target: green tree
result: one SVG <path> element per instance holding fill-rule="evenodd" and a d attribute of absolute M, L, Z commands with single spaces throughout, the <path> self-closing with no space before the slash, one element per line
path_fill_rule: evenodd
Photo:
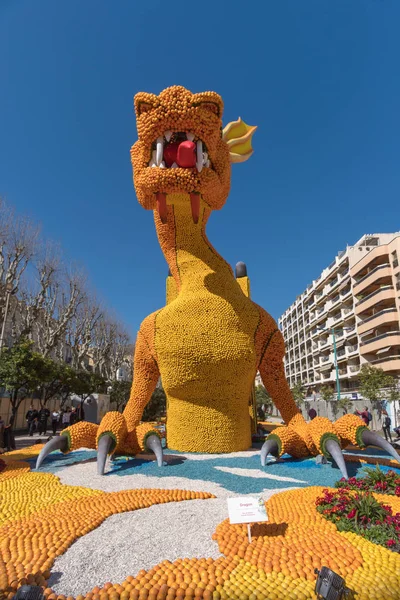
<path fill-rule="evenodd" d="M 323 385 L 320 390 L 320 394 L 323 400 L 327 403 L 333 401 L 335 394 L 335 393 L 332 387 L 328 385 Z"/>
<path fill-rule="evenodd" d="M 342 397 L 341 399 L 337 401 L 337 405 L 338 409 L 339 411 L 339 409 L 343 411 L 343 415 L 348 413 L 351 409 L 353 405 L 352 401 L 348 398 L 346 397 Z"/>
<path fill-rule="evenodd" d="M 300 408 L 305 401 L 305 390 L 303 385 L 301 381 L 297 381 L 291 389 L 292 394 L 295 402 L 298 407 Z"/>
<path fill-rule="evenodd" d="M 263 385 L 257 385 L 255 388 L 256 403 L 258 407 L 259 406 L 265 405 L 267 410 L 267 411 L 271 409 L 273 404 L 272 400 L 266 389 Z"/>
<path fill-rule="evenodd" d="M 142 420 L 145 421 L 152 421 L 156 420 L 165 414 L 166 410 L 166 395 L 162 387 L 157 387 L 154 391 L 151 398 L 149 402 L 146 406 L 143 413 Z"/>
<path fill-rule="evenodd" d="M 81 417 L 84 403 L 93 393 L 104 393 L 106 390 L 106 380 L 95 372 L 79 371 L 74 374 L 71 384 L 71 392 L 80 397 L 80 413 Z"/>
<path fill-rule="evenodd" d="M 132 385 L 132 381 L 113 381 L 111 384 L 110 401 L 116 405 L 116 410 L 118 411 L 122 410 L 127 403 L 129 399 Z"/>
<path fill-rule="evenodd" d="M 26 340 L 22 340 L 10 348 L 5 348 L 1 351 L 0 358 L 0 385 L 6 389 L 10 394 L 10 401 L 12 408 L 12 423 L 14 423 L 17 411 L 23 400 L 28 397 L 32 397 L 34 393 L 38 391 L 42 382 L 48 377 L 48 365 L 46 360 L 38 353 L 32 350 L 33 345 L 31 341 Z"/>
<path fill-rule="evenodd" d="M 390 375 L 386 375 L 386 381 L 385 400 L 389 402 L 393 402 L 399 400 L 400 400 L 400 389 L 398 380 L 394 377 Z"/>
<path fill-rule="evenodd" d="M 385 398 L 385 388 L 391 388 L 393 378 L 385 373 L 382 369 L 377 368 L 367 364 L 362 367 L 359 374 L 360 382 L 360 391 L 363 397 L 371 402 L 374 408 L 381 412 L 383 406 L 383 402 L 388 398 Z"/>

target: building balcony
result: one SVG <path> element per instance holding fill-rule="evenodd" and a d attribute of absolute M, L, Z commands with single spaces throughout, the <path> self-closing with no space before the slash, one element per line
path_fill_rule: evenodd
<path fill-rule="evenodd" d="M 350 365 L 348 366 L 348 370 L 349 374 L 355 375 L 354 374 L 359 372 L 360 368 L 360 367 L 359 363 L 358 365 Z"/>
<path fill-rule="evenodd" d="M 365 341 L 360 343 L 360 350 L 361 354 L 373 353 L 386 347 L 400 346 L 400 331 L 398 330 L 396 331 L 390 331 L 379 335 L 373 338 L 369 339 Z"/>
<path fill-rule="evenodd" d="M 339 294 L 338 294 L 332 299 L 330 309 L 331 309 L 335 306 L 340 302 L 341 298 Z"/>
<path fill-rule="evenodd" d="M 351 269 L 351 275 L 353 278 L 363 273 L 366 268 L 376 266 L 377 264 L 381 264 L 388 261 L 388 249 L 387 245 L 381 245 L 374 248 L 360 259 Z"/>
<path fill-rule="evenodd" d="M 355 314 L 358 315 L 379 303 L 383 302 L 394 301 L 395 299 L 395 293 L 394 289 L 392 285 L 389 285 L 382 287 L 363 298 L 358 301 L 355 306 Z"/>
<path fill-rule="evenodd" d="M 354 309 L 351 305 L 351 307 L 345 306 L 347 307 L 342 308 L 342 315 L 343 319 L 348 319 L 354 315 Z"/>
<path fill-rule="evenodd" d="M 359 349 L 358 344 L 354 344 L 356 345 L 350 345 L 346 346 L 346 352 L 347 356 L 350 356 L 354 354 L 354 353 L 358 353 Z"/>
<path fill-rule="evenodd" d="M 357 295 L 374 283 L 378 283 L 381 279 L 386 278 L 392 278 L 392 271 L 391 267 L 389 263 L 385 263 L 375 267 L 368 273 L 353 285 L 353 294 Z"/>
<path fill-rule="evenodd" d="M 389 308 L 380 311 L 369 317 L 365 319 L 360 323 L 358 325 L 358 332 L 360 335 L 366 332 L 371 329 L 376 329 L 381 326 L 387 324 L 399 321 L 399 314 L 396 308 Z"/>
<path fill-rule="evenodd" d="M 400 372 L 400 354 L 394 355 L 395 354 L 373 360 L 368 362 L 374 366 L 380 368 L 385 371 L 395 371 Z"/>

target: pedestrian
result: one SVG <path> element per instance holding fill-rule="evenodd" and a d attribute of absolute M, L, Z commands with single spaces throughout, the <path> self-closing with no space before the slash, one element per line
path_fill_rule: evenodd
<path fill-rule="evenodd" d="M 64 429 L 70 425 L 71 411 L 71 410 L 68 406 L 65 411 L 62 415 L 62 425 Z"/>
<path fill-rule="evenodd" d="M 38 411 L 34 408 L 32 403 L 31 402 L 29 409 L 26 414 L 26 419 L 28 428 L 28 432 L 29 436 L 33 437 L 33 432 L 35 431 L 38 417 Z"/>
<path fill-rule="evenodd" d="M 317 416 L 317 414 L 316 409 L 312 408 L 308 411 L 308 415 L 311 421 L 312 420 Z"/>
<path fill-rule="evenodd" d="M 391 431 L 390 432 L 391 423 L 391 419 L 388 414 L 386 410 L 383 410 L 382 413 L 383 416 L 382 427 L 385 437 L 386 440 L 392 442 Z"/>
<path fill-rule="evenodd" d="M 50 415 L 50 411 L 45 407 L 41 407 L 41 408 L 38 413 L 38 430 L 39 435 L 46 434 L 48 422 L 48 419 Z"/>
<path fill-rule="evenodd" d="M 400 438 L 400 427 L 394 427 L 393 430 L 396 434 L 397 438 Z"/>
<path fill-rule="evenodd" d="M 364 409 L 365 410 L 361 412 L 357 410 L 354 413 L 361 417 L 367 427 L 369 426 L 369 424 L 372 420 L 372 415 L 369 410 L 367 406 L 365 406 Z"/>
<path fill-rule="evenodd" d="M 58 424 L 60 417 L 60 412 L 55 409 L 54 409 L 51 415 L 51 419 L 53 435 L 54 436 L 56 435 Z"/>
<path fill-rule="evenodd" d="M 70 425 L 72 425 L 76 423 L 79 419 L 78 418 L 78 413 L 76 408 L 74 407 L 73 407 L 70 414 Z"/>
<path fill-rule="evenodd" d="M 4 440 L 4 436 L 5 422 L 0 415 L 0 449 L 2 449 L 5 447 Z"/>

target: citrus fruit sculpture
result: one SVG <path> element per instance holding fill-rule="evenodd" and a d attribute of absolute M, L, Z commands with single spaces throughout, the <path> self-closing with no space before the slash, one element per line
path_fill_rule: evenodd
<path fill-rule="evenodd" d="M 76 600 L 209 600 L 252 600 L 279 599 L 316 600 L 314 569 L 327 566 L 343 577 L 357 600 L 400 600 L 400 555 L 351 532 L 341 532 L 316 509 L 316 502 L 323 492 L 323 487 L 293 489 L 273 495 L 266 503 L 269 522 L 251 524 L 252 542 L 249 543 L 246 525 L 231 524 L 227 518 L 217 526 L 213 535 L 222 556 L 216 559 L 206 558 L 181 557 L 174 561 L 164 560 L 148 569 L 129 574 L 130 560 L 122 551 L 117 558 L 126 565 L 126 579 L 120 583 L 107 581 L 104 572 L 98 573 L 97 586 L 90 590 L 80 588 Z M 18 588 L 26 583 L 41 586 L 46 600 L 75 600 L 52 590 L 48 581 L 56 558 L 65 553 L 75 541 L 99 526 L 108 517 L 114 514 L 146 508 L 154 505 L 198 499 L 210 502 L 213 494 L 175 489 L 139 489 L 108 492 L 62 484 L 54 474 L 29 472 L 29 465 L 22 459 L 33 457 L 37 446 L 5 456 L 0 478 L 0 496 L 3 502 L 0 508 L 0 600 L 12 600 Z M 400 497 L 383 494 L 373 494 L 376 499 L 391 507 L 394 513 L 400 512 Z M 140 554 L 141 546 L 139 541 L 136 552 Z"/>
<path fill-rule="evenodd" d="M 395 456 L 393 448 L 368 429 L 357 416 L 345 415 L 335 423 L 320 417 L 306 424 L 293 399 L 285 377 L 283 365 L 284 345 L 283 338 L 273 318 L 250 299 L 245 265 L 240 262 L 236 275 L 207 239 L 205 229 L 211 212 L 222 208 L 229 194 L 231 164 L 247 160 L 252 153 L 251 141 L 255 128 L 239 120 L 222 127 L 223 101 L 215 92 L 192 93 L 183 87 L 174 86 L 166 89 L 158 96 L 148 93 L 136 94 L 134 103 L 137 120 L 138 139 L 131 150 L 135 189 L 139 203 L 146 209 L 153 211 L 158 239 L 171 273 L 167 283 L 167 305 L 144 319 L 137 336 L 134 360 L 134 379 L 130 399 L 123 413 L 110 412 L 105 415 L 99 426 L 82 422 L 67 428 L 61 436 L 48 442 L 38 459 L 38 467 L 47 454 L 57 448 L 67 452 L 84 446 L 98 449 L 98 471 L 104 473 L 106 457 L 111 453 L 134 455 L 144 449 L 155 451 L 159 466 L 163 464 L 161 445 L 157 432 L 149 424 L 141 423 L 141 417 L 160 376 L 167 396 L 167 444 L 172 450 L 192 452 L 223 453 L 245 450 L 251 446 L 249 400 L 256 373 L 260 372 L 264 384 L 287 425 L 267 439 L 260 456 L 264 466 L 266 455 L 288 453 L 295 457 L 323 454 L 334 458 L 343 474 L 347 476 L 340 445 L 352 442 L 362 446 L 373 443 L 383 446 Z"/>

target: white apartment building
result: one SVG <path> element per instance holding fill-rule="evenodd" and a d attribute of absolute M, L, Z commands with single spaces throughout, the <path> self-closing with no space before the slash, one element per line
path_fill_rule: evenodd
<path fill-rule="evenodd" d="M 358 373 L 363 363 L 370 363 L 396 376 L 400 376 L 400 232 L 389 234 L 366 234 L 353 246 L 347 246 L 297 298 L 278 320 L 286 344 L 285 367 L 286 376 L 290 386 L 301 380 L 310 393 L 319 390 L 322 385 L 336 386 L 336 367 L 334 357 L 334 341 L 336 346 L 337 363 L 341 392 L 347 396 L 358 387 Z"/>

